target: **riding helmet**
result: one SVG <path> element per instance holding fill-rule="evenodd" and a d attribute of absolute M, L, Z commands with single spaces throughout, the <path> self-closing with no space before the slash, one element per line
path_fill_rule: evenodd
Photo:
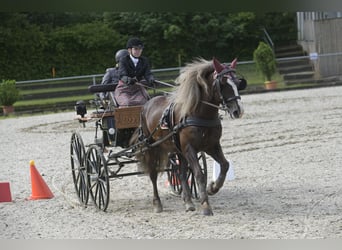
<path fill-rule="evenodd" d="M 127 43 L 126 47 L 127 49 L 130 48 L 135 47 L 142 48 L 144 47 L 143 43 L 139 38 L 133 37 L 134 38 L 130 38 Z"/>
<path fill-rule="evenodd" d="M 115 55 L 115 59 L 118 64 L 120 60 L 120 59 L 128 55 L 129 55 L 129 53 L 127 49 L 120 49 L 122 50 L 118 50 Z"/>

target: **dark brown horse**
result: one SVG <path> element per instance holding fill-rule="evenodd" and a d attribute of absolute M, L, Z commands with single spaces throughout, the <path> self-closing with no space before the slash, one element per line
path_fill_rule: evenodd
<path fill-rule="evenodd" d="M 131 144 L 145 140 L 147 145 L 153 145 L 148 150 L 138 154 L 137 158 L 152 181 L 154 194 L 153 205 L 156 212 L 160 212 L 163 210 L 157 187 L 157 173 L 163 171 L 168 162 L 170 154 L 175 153 L 180 157 L 180 177 L 182 188 L 182 195 L 185 205 L 186 211 L 194 211 L 195 207 L 191 199 L 191 192 L 186 177 L 187 165 L 191 168 L 198 185 L 200 200 L 204 215 L 213 215 L 208 199 L 208 194 L 212 195 L 218 192 L 223 185 L 228 170 L 229 164 L 222 151 L 220 140 L 222 133 L 221 121 L 219 117 L 219 108 L 227 111 L 233 119 L 239 118 L 244 114 L 240 96 L 238 91 L 246 87 L 246 81 L 242 81 L 235 76 L 236 59 L 229 65 L 222 64 L 217 60 L 209 61 L 202 59 L 197 59 L 182 69 L 179 76 L 176 80 L 177 88 L 170 96 L 158 96 L 151 99 L 144 105 L 141 116 L 141 126 L 132 137 Z M 205 152 L 221 165 L 220 175 L 216 181 L 210 183 L 206 189 L 206 181 L 197 157 L 197 152 Z M 169 128 L 165 129 L 160 125 L 165 113 L 170 113 L 169 120 Z M 164 112 L 167 108 L 170 112 Z"/>

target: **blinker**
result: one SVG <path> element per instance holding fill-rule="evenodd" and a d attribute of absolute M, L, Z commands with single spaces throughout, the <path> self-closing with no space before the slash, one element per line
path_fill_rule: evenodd
<path fill-rule="evenodd" d="M 242 90 L 246 89 L 247 85 L 247 80 L 243 78 L 239 78 L 241 79 L 237 79 L 239 80 L 238 89 L 238 90 Z"/>

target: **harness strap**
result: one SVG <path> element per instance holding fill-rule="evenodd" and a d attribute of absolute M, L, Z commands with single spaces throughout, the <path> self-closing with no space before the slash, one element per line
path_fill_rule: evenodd
<path fill-rule="evenodd" d="M 174 123 L 173 125 L 174 119 L 173 121 L 174 109 L 174 103 L 170 103 L 164 110 L 159 122 L 159 124 L 166 127 L 162 129 L 165 129 L 173 127 Z"/>
<path fill-rule="evenodd" d="M 215 119 L 207 120 L 209 119 L 203 119 L 195 117 L 186 117 L 185 119 L 181 121 L 182 127 L 192 126 L 205 127 L 216 127 L 221 125 L 221 121 L 219 118 Z"/>

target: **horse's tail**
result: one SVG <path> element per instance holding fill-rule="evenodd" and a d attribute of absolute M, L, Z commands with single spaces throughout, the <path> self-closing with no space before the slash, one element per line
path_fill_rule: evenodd
<path fill-rule="evenodd" d="M 152 147 L 145 151 L 140 151 L 140 149 L 147 145 L 143 144 L 137 148 L 137 149 L 135 157 L 136 159 L 140 164 L 145 173 L 150 173 L 153 167 L 154 168 L 159 172 L 163 172 L 168 161 L 167 153 L 166 155 L 165 152 L 161 151 L 161 147 Z M 139 144 L 141 135 L 141 133 L 139 128 L 135 130 L 130 139 L 129 144 L 130 145 L 132 146 L 136 144 Z"/>

